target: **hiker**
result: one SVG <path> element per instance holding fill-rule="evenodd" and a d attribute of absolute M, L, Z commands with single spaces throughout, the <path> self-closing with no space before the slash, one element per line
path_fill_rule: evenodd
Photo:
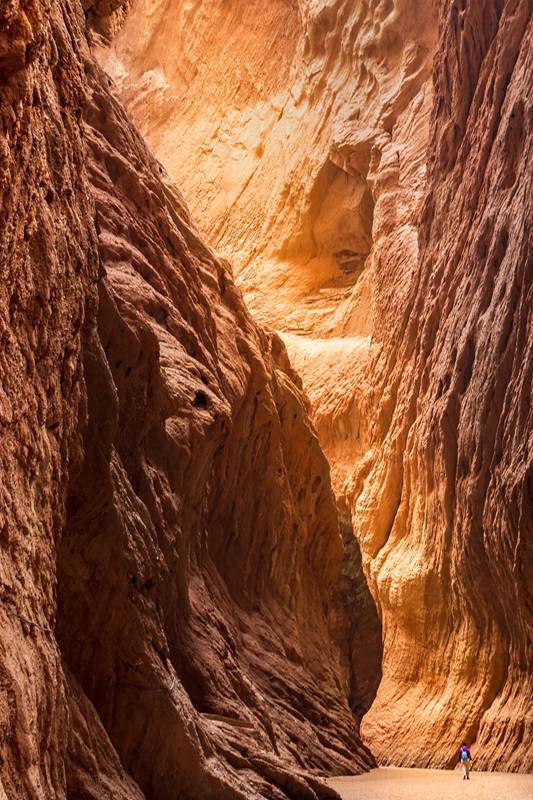
<path fill-rule="evenodd" d="M 459 753 L 460 764 L 461 764 L 463 771 L 463 780 L 469 780 L 469 775 L 471 764 L 471 754 L 469 749 L 464 741 L 460 748 Z"/>

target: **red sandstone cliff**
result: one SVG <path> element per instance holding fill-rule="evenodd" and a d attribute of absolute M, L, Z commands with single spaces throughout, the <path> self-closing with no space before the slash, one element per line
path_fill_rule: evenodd
<path fill-rule="evenodd" d="M 85 50 L 83 18 L 74 3 L 11 2 L 0 11 L 1 181 L 0 395 L 2 532 L 0 630 L 1 797 L 168 797 L 178 788 L 183 797 L 325 797 L 329 791 L 298 772 L 359 769 L 370 763 L 347 707 L 366 711 L 378 678 L 375 611 L 359 574 L 360 557 L 382 620 L 383 677 L 376 701 L 363 721 L 363 733 L 381 760 L 420 765 L 449 763 L 459 737 L 473 741 L 479 766 L 531 770 L 532 499 L 531 494 L 531 14 L 524 0 L 442 3 L 433 100 L 429 77 L 435 38 L 433 4 L 411 2 L 371 3 L 356 17 L 351 3 L 273 3 L 237 17 L 197 14 L 192 2 L 176 17 L 180 30 L 205 32 L 179 53 L 179 69 L 171 77 L 172 52 L 154 37 L 149 50 L 163 62 L 137 76 L 135 48 L 136 5 L 106 59 L 127 55 L 113 70 L 142 128 L 142 103 L 152 113 L 151 146 L 181 169 L 204 228 L 228 250 L 247 257 L 241 280 L 257 314 L 282 330 L 312 402 L 314 420 L 332 469 L 345 539 L 359 537 L 339 582 L 340 550 L 327 470 L 280 340 L 255 328 L 225 266 L 201 241 L 180 198 L 142 143 Z M 126 3 L 85 2 L 91 24 L 106 35 L 116 34 Z M 362 250 L 363 264 L 337 263 L 338 243 Z M 262 85 L 253 79 L 258 65 L 266 74 Z M 331 636 L 351 646 L 341 655 Z"/>
<path fill-rule="evenodd" d="M 0 793 L 9 798 L 194 798 L 331 798 L 337 795 L 309 773 L 359 771 L 375 763 L 358 737 L 330 633 L 340 614 L 332 594 L 341 568 L 342 548 L 327 464 L 308 419 L 303 398 L 280 341 L 258 329 L 247 314 L 228 267 L 201 242 L 183 202 L 109 90 L 86 47 L 83 15 L 78 3 L 52 0 L 48 3 L 12 2 L 0 12 L 2 144 L 1 205 L 1 500 L 0 711 L 2 723 Z"/>

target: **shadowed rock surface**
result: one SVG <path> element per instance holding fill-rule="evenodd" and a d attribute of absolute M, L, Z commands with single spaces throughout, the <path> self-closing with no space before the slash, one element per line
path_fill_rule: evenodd
<path fill-rule="evenodd" d="M 108 80 L 92 60 L 85 41 L 85 18 L 78 2 L 12 2 L 0 12 L 2 52 L 1 297 L 1 615 L 0 642 L 2 753 L 0 793 L 10 799 L 138 798 L 336 798 L 317 774 L 366 770 L 375 762 L 358 738 L 357 723 L 349 707 L 338 650 L 331 637 L 341 612 L 333 593 L 341 572 L 342 546 L 328 466 L 307 416 L 305 400 L 280 339 L 255 327 L 225 264 L 203 244 L 181 199 L 107 87 Z"/>

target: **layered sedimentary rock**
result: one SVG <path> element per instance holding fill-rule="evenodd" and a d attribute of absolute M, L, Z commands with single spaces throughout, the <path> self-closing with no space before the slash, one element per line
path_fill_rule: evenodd
<path fill-rule="evenodd" d="M 202 241 L 179 194 L 108 89 L 108 81 L 89 55 L 85 39 L 85 18 L 79 3 L 12 2 L 0 12 L 1 104 L 1 373 L 1 682 L 2 754 L 0 794 L 9 798 L 194 798 L 334 798 L 316 774 L 358 771 L 373 766 L 373 758 L 359 740 L 332 631 L 343 627 L 337 593 L 343 551 L 328 466 L 306 413 L 306 402 L 280 339 L 255 327 L 228 268 Z M 104 31 L 114 29 L 119 4 L 86 3 L 90 18 Z M 362 708 L 369 686 L 350 689 L 351 705 Z"/>
<path fill-rule="evenodd" d="M 474 742 L 477 764 L 502 770 L 533 768 L 532 669 L 531 657 L 533 562 L 532 449 L 533 292 L 531 242 L 532 182 L 532 27 L 530 3 L 511 0 L 490 5 L 480 2 L 442 4 L 427 191 L 421 218 L 419 262 L 403 313 L 378 331 L 383 354 L 374 371 L 378 408 L 373 459 L 356 504 L 354 519 L 382 612 L 384 628 L 384 676 L 376 701 L 365 721 L 365 735 L 383 760 L 435 765 L 453 759 L 455 742 L 461 738 Z M 388 306 L 389 297 L 378 294 L 377 305 Z"/>
<path fill-rule="evenodd" d="M 329 461 L 347 538 L 352 525 L 384 631 L 383 677 L 376 702 L 363 722 L 363 733 L 382 761 L 440 766 L 454 758 L 458 739 L 473 741 L 479 765 L 523 770 L 532 767 L 531 670 L 531 435 L 531 241 L 531 14 L 528 2 L 371 2 L 179 3 L 174 0 L 138 0 L 113 44 L 98 53 L 145 136 L 173 176 L 178 176 L 208 239 L 236 262 L 239 281 L 255 315 L 281 333 L 311 401 L 315 425 Z M 344 585 L 344 601 L 358 589 Z M 370 606 L 366 605 L 373 630 L 378 630 Z M 440 33 L 437 47 L 437 11 L 440 4 Z"/>
<path fill-rule="evenodd" d="M 331 465 L 338 500 L 346 510 L 359 487 L 357 466 L 370 448 L 370 417 L 360 409 L 369 394 L 368 361 L 375 326 L 386 325 L 385 314 L 398 315 L 417 259 L 417 221 L 424 186 L 429 114 L 432 106 L 431 66 L 436 36 L 436 3 L 375 2 L 355 7 L 345 0 L 298 4 L 282 0 L 272 3 L 191 3 L 186 6 L 174 0 L 140 0 L 111 44 L 97 48 L 100 59 L 117 84 L 122 98 L 155 152 L 182 187 L 209 240 L 233 259 L 246 299 L 256 317 L 282 334 L 293 363 L 312 402 L 314 422 Z M 389 292 L 389 307 L 375 314 L 376 286 L 382 297 Z"/>
<path fill-rule="evenodd" d="M 110 46 L 98 48 L 99 58 L 118 85 L 121 96 L 154 152 L 180 184 L 209 241 L 232 260 L 254 315 L 283 331 L 332 339 L 337 335 L 367 338 L 371 330 L 371 264 L 367 258 L 371 248 L 375 191 L 371 185 L 375 166 L 381 161 L 382 184 L 417 168 L 410 154 L 425 135 L 424 124 L 431 102 L 430 71 L 436 24 L 436 4 L 418 2 L 354 4 L 341 0 L 330 2 L 234 2 L 226 6 L 214 0 L 184 4 L 174 0 L 139 0 Z"/>
<path fill-rule="evenodd" d="M 248 304 L 256 318 L 280 332 L 313 405 L 313 420 L 332 469 L 332 478 L 343 518 L 349 526 L 349 505 L 358 485 L 355 468 L 370 447 L 370 419 L 360 411 L 368 390 L 367 369 L 373 326 L 373 285 L 385 282 L 382 260 L 396 265 L 394 299 L 400 304 L 402 283 L 416 261 L 416 216 L 424 182 L 428 116 L 431 106 L 431 61 L 436 29 L 436 5 L 429 3 L 373 3 L 356 8 L 344 0 L 331 3 L 217 3 L 143 0 L 135 4 L 120 32 L 97 53 L 142 132 L 171 175 L 178 180 L 208 240 L 232 259 Z M 363 670 L 374 674 L 374 689 L 380 675 L 379 624 L 369 600 L 366 654 L 370 657 Z M 356 555 L 344 569 L 357 572 Z"/>
<path fill-rule="evenodd" d="M 79 17 L 65 3 L 4 3 L 0 12 L 1 171 L 0 254 L 1 273 L 0 306 L 0 380 L 1 468 L 0 493 L 1 546 L 0 661 L 1 756 L 0 797 L 15 798 L 65 797 L 67 786 L 74 796 L 73 774 L 68 766 L 69 753 L 77 751 L 76 770 L 81 774 L 87 769 L 100 773 L 101 798 L 110 785 L 118 799 L 143 796 L 126 774 L 98 718 L 66 668 L 54 636 L 56 613 L 56 547 L 65 521 L 64 506 L 69 475 L 82 463 L 83 453 L 79 424 L 85 391 L 81 373 L 82 353 L 95 321 L 98 260 L 93 206 L 84 174 L 84 150 L 79 126 L 84 101 L 84 77 L 75 41 L 84 39 Z"/>

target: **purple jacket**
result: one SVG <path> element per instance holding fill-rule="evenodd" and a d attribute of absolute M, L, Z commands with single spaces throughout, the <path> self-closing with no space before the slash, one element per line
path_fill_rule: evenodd
<path fill-rule="evenodd" d="M 465 746 L 461 746 L 460 750 L 459 751 L 459 757 L 460 761 L 466 760 L 467 759 L 471 760 L 471 754 L 469 748 Z"/>

